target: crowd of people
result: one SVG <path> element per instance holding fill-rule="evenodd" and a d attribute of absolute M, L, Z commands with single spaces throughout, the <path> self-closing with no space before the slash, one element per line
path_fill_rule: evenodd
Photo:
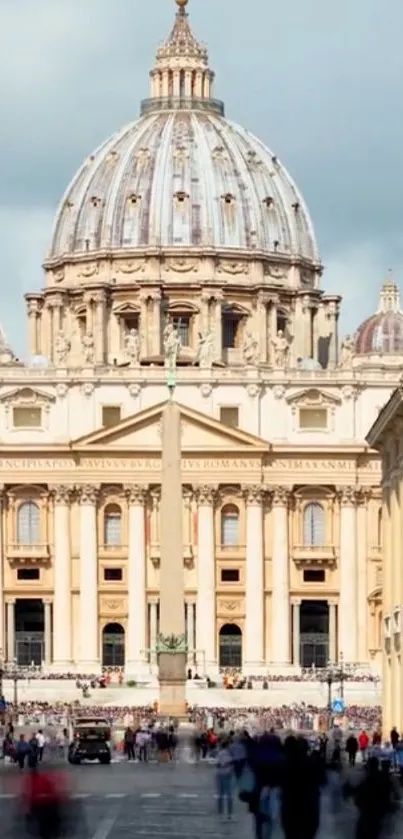
<path fill-rule="evenodd" d="M 232 708 L 222 707 L 188 706 L 189 721 L 203 726 L 209 719 L 214 720 L 223 727 L 234 726 L 238 727 L 250 720 L 254 720 L 262 727 L 273 727 L 280 730 L 290 729 L 297 730 L 319 730 L 327 728 L 329 714 L 327 706 L 321 707 L 300 702 L 276 707 L 249 706 Z M 21 701 L 16 709 L 11 702 L 7 707 L 8 715 L 19 721 L 21 725 L 66 725 L 77 715 L 101 716 L 106 717 L 112 724 L 128 726 L 138 719 L 151 719 L 157 716 L 159 710 L 157 701 L 151 705 L 133 706 L 93 705 L 71 702 Z M 381 706 L 349 705 L 343 712 L 345 724 L 353 728 L 373 730 L 381 725 Z"/>

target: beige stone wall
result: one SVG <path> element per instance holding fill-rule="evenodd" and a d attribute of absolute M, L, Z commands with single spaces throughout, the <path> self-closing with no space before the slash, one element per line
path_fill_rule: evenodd
<path fill-rule="evenodd" d="M 211 608 L 207 638 L 200 642 L 195 627 L 189 628 L 195 617 L 188 618 L 189 647 L 194 649 L 197 663 L 201 669 L 208 645 L 210 667 L 217 666 L 220 629 L 226 624 L 236 624 L 242 630 L 244 663 L 252 670 L 270 664 L 289 666 L 299 664 L 294 657 L 298 642 L 291 626 L 291 610 L 304 600 L 323 600 L 338 608 L 339 632 L 334 624 L 330 650 L 335 658 L 343 651 L 347 661 L 373 662 L 380 649 L 381 552 L 379 518 L 381 503 L 379 488 L 356 484 L 352 487 L 321 483 L 307 487 L 295 484 L 273 485 L 262 479 L 257 459 L 255 483 L 218 483 L 216 474 L 203 473 L 203 493 L 210 493 L 214 534 L 213 577 L 215 581 L 215 602 Z M 159 485 L 142 483 L 139 491 L 132 485 L 102 482 L 102 476 L 94 464 L 93 474 L 86 469 L 86 484 L 66 484 L 25 483 L 16 485 L 6 482 L 2 497 L 2 647 L 9 658 L 11 653 L 10 617 L 15 599 L 41 599 L 50 604 L 52 638 L 45 651 L 47 664 L 61 667 L 73 663 L 79 670 L 90 663 L 99 666 L 102 650 L 102 631 L 108 623 L 120 623 L 127 635 L 130 612 L 144 603 L 145 625 L 139 628 L 139 637 L 130 641 L 136 648 L 134 658 L 145 666 L 150 656 L 145 652 L 156 643 L 160 563 Z M 201 497 L 200 485 L 192 483 L 183 488 L 183 528 L 185 599 L 188 610 L 200 607 L 204 570 L 200 563 L 208 561 L 201 542 L 205 533 L 199 527 Z M 144 527 L 144 590 L 130 589 L 131 545 L 135 545 L 138 534 L 130 532 L 129 511 L 131 503 L 140 504 L 140 519 Z M 308 545 L 304 536 L 304 512 L 310 503 L 320 504 L 323 510 L 323 541 Z M 31 545 L 18 529 L 19 506 L 29 500 L 39 509 L 39 528 Z M 344 556 L 340 529 L 345 502 L 349 504 L 356 534 L 353 556 Z M 120 514 L 120 536 L 114 545 L 105 543 L 105 518 L 109 511 Z M 223 517 L 228 511 L 238 514 L 237 536 L 229 545 L 223 538 Z M 356 579 L 352 602 L 344 590 L 340 571 L 349 562 L 348 574 Z M 341 623 L 347 619 L 350 634 L 355 635 L 348 654 L 342 647 Z M 18 581 L 18 569 L 37 568 L 41 578 L 37 581 Z M 55 534 L 56 517 L 66 504 L 66 532 Z M 324 581 L 305 582 L 303 577 L 306 570 L 324 571 Z M 95 542 L 86 540 L 90 533 L 81 527 L 84 514 L 94 524 Z M 261 526 L 262 538 L 248 523 L 251 509 Z M 105 580 L 104 570 L 121 570 L 122 580 Z M 224 571 L 237 572 L 240 579 L 222 580 Z M 253 648 L 261 649 L 255 661 L 247 661 Z M 87 620 L 89 627 L 90 656 L 86 656 Z M 65 627 L 69 642 L 62 641 Z M 286 523 L 283 538 L 278 531 Z M 86 577 L 87 567 L 93 586 Z"/>

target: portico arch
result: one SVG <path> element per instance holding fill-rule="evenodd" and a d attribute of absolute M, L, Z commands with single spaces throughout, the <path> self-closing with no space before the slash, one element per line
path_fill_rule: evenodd
<path fill-rule="evenodd" d="M 223 669 L 228 668 L 242 669 L 242 630 L 236 623 L 227 623 L 222 626 L 219 633 L 219 667 Z"/>
<path fill-rule="evenodd" d="M 125 663 L 125 631 L 122 625 L 118 623 L 109 623 L 104 626 L 102 633 L 102 666 L 107 667 L 124 667 Z"/>

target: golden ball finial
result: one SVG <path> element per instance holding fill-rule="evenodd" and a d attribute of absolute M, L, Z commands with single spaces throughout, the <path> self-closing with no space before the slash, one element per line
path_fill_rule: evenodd
<path fill-rule="evenodd" d="M 187 6 L 188 2 L 188 0 L 175 0 L 176 3 L 179 8 L 183 8 Z"/>

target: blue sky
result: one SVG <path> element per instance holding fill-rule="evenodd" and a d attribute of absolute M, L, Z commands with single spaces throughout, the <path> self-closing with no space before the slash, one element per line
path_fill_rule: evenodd
<path fill-rule="evenodd" d="M 217 75 L 215 93 L 226 102 L 227 115 L 257 134 L 287 166 L 303 193 L 312 215 L 325 269 L 323 286 L 344 296 L 341 332 L 351 331 L 376 307 L 379 287 L 390 267 L 397 282 L 403 285 L 403 119 L 401 106 L 403 3 L 390 0 L 386 7 L 377 0 L 339 0 L 338 5 L 316 0 L 283 0 L 282 4 L 263 0 L 190 0 L 189 11 L 196 36 L 208 44 L 211 64 Z M 0 319 L 17 353 L 25 352 L 26 324 L 23 293 L 40 289 L 43 283 L 41 264 L 46 249 L 57 204 L 80 162 L 106 137 L 137 116 L 139 100 L 147 95 L 148 75 L 157 43 L 169 33 L 175 9 L 173 0 L 0 0 L 0 29 L 5 37 L 0 54 L 0 242 L 2 277 L 0 284 Z"/>

